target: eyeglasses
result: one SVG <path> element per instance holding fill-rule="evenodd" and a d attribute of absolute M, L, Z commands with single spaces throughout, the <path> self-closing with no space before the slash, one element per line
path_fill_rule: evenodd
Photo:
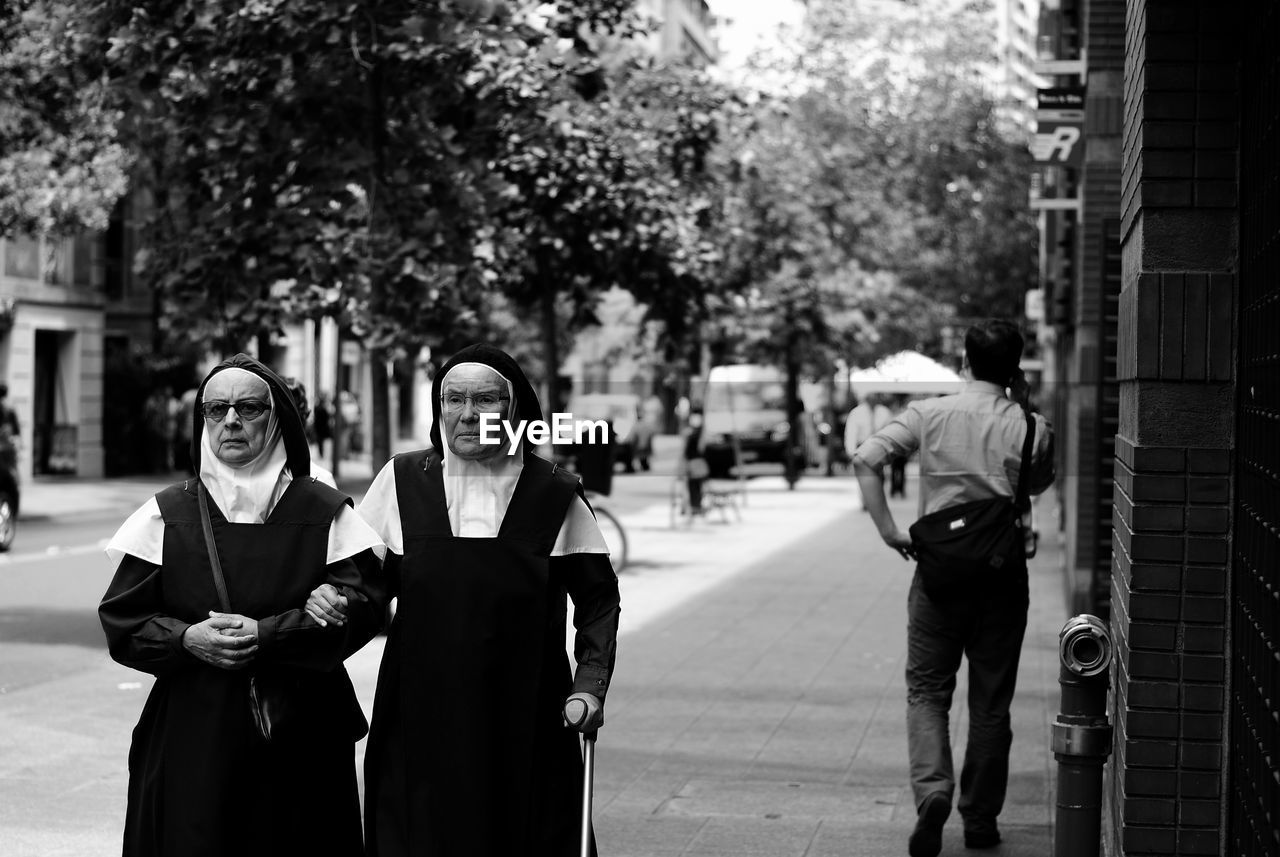
<path fill-rule="evenodd" d="M 455 393 L 440 396 L 443 409 L 448 412 L 460 412 L 464 409 L 466 401 L 471 400 L 474 411 L 483 412 L 496 412 L 501 410 L 502 403 L 508 401 L 510 397 L 487 393 L 471 396 Z"/>
<path fill-rule="evenodd" d="M 243 400 L 238 402 L 212 401 L 203 402 L 200 407 L 200 411 L 203 417 L 217 422 L 222 422 L 228 414 L 229 410 L 234 409 L 240 418 L 247 421 L 255 420 L 271 409 L 271 404 L 258 400 Z"/>

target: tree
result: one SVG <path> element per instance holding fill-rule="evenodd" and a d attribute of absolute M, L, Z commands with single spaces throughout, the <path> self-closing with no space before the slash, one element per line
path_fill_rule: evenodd
<path fill-rule="evenodd" d="M 902 283 L 971 316 L 977 306 L 992 315 L 1020 316 L 1025 291 L 1036 284 L 1035 223 L 1026 203 L 1031 164 L 1025 141 L 1004 124 L 984 82 L 984 69 L 992 59 L 992 35 L 981 4 L 957 4 L 935 0 L 913 4 L 878 4 L 823 1 L 811 4 L 809 22 L 791 77 L 799 91 L 793 115 L 803 131 L 796 140 L 806 145 L 806 159 L 815 165 L 814 196 L 832 240 L 866 269 L 894 271 Z"/>
<path fill-rule="evenodd" d="M 739 122 L 732 149 L 718 155 L 726 166 L 710 223 L 722 251 L 717 273 L 724 290 L 712 296 L 714 352 L 786 367 L 793 432 L 798 374 L 829 375 L 837 356 L 865 363 L 904 347 L 939 350 L 943 322 L 974 305 L 1015 316 L 1034 277 L 1035 230 L 1025 206 L 1026 146 L 1000 133 L 998 116 L 980 81 L 985 38 L 976 10 L 944 3 L 874 4 L 814 0 L 796 54 L 760 65 L 775 89 L 750 101 L 749 120 Z"/>
<path fill-rule="evenodd" d="M 855 289 L 831 309 L 856 308 L 871 326 L 831 324 L 829 347 L 867 362 L 903 344 L 933 350 L 941 346 L 937 322 L 982 307 L 989 314 L 1019 316 L 1025 290 L 1035 283 L 1035 227 L 1025 202 L 1030 159 L 1023 141 L 1007 134 L 980 77 L 990 39 L 977 8 L 948 3 L 884 4 L 814 0 L 794 55 L 761 59 L 758 68 L 776 88 L 761 104 L 756 131 L 746 143 L 748 158 L 732 228 L 742 281 L 766 281 L 782 260 L 806 259 L 820 277 L 841 279 Z"/>
<path fill-rule="evenodd" d="M 115 135 L 120 113 L 107 104 L 105 78 L 77 62 L 90 40 L 75 3 L 55 0 L 11 0 L 0 5 L 0 236 L 63 234 L 106 228 L 112 208 L 126 190 L 131 158 Z"/>
<path fill-rule="evenodd" d="M 104 60 L 118 105 L 129 106 L 128 138 L 144 159 L 144 182 L 154 201 L 142 276 L 161 293 L 169 335 L 233 351 L 255 335 L 264 343 L 290 319 L 329 316 L 365 342 L 373 365 L 373 456 L 378 462 L 390 453 L 386 379 L 379 367 L 430 342 L 447 344 L 456 329 L 476 326 L 487 290 L 505 275 L 494 267 L 515 256 L 492 225 L 492 213 L 512 190 L 492 164 L 511 150 L 510 131 L 541 121 L 542 93 L 573 72 L 557 39 L 621 27 L 628 4 L 619 0 L 574 3 L 386 2 L 359 4 L 195 1 L 163 4 L 106 3 L 98 11 L 95 25 L 111 46 Z"/>
<path fill-rule="evenodd" d="M 498 212 L 506 257 L 504 289 L 514 302 L 541 320 L 549 383 L 560 363 L 560 307 L 568 306 L 567 323 L 575 330 L 595 322 L 595 304 L 611 287 L 626 289 L 646 308 L 647 315 L 676 331 L 697 315 L 707 283 L 704 259 L 713 252 L 699 225 L 702 160 L 716 130 L 702 105 L 722 103 L 724 96 L 702 75 L 665 68 L 639 56 L 623 42 L 610 45 L 608 63 L 592 59 L 599 51 L 578 45 L 571 60 L 579 70 L 543 88 L 539 109 L 514 117 L 507 140 L 514 145 L 495 164 L 513 189 Z"/>

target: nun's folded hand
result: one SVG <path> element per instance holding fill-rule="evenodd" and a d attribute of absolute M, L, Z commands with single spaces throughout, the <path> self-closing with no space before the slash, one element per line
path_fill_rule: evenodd
<path fill-rule="evenodd" d="M 338 591 L 336 587 L 326 583 L 313 590 L 306 603 L 305 612 L 322 627 L 331 624 L 342 627 L 347 617 L 348 599 Z"/>
<path fill-rule="evenodd" d="M 258 650 L 256 620 L 236 614 L 226 614 L 211 612 L 210 618 L 189 626 L 183 634 L 182 641 L 184 648 L 201 661 L 222 669 L 237 670 L 249 666 Z"/>

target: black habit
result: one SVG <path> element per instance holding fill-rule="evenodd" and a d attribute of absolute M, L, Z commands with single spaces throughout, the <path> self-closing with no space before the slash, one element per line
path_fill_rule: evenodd
<path fill-rule="evenodd" d="M 571 503 L 581 496 L 578 478 L 526 449 L 521 475 L 495 538 L 457 538 L 451 531 L 440 456 L 434 449 L 399 455 L 393 465 L 404 540 L 402 556 L 389 551 L 384 571 L 392 594 L 400 597 L 381 665 L 366 760 L 366 853 L 372 857 L 577 857 L 582 765 L 577 732 L 564 727 L 561 714 L 566 695 L 585 691 L 604 699 L 613 667 L 619 609 L 618 582 L 605 553 L 579 553 L 550 556 Z M 487 363 L 514 383 L 519 416 L 540 419 L 531 386 L 507 356 L 483 346 L 463 350 L 437 376 L 434 392 L 438 426 L 440 381 L 454 364 L 465 361 Z M 571 674 L 565 648 L 566 592 L 574 602 L 576 674 Z M 441 448 L 437 427 L 432 440 Z"/>
<path fill-rule="evenodd" d="M 133 734 L 129 758 L 128 802 L 123 852 L 126 857 L 210 857 L 299 854 L 350 857 L 361 853 L 361 831 L 353 746 L 367 728 L 343 660 L 374 636 L 386 605 L 378 559 L 370 549 L 327 564 L 330 526 L 348 497 L 306 475 L 291 481 L 263 524 L 229 523 L 215 502 L 208 507 L 232 611 L 258 620 L 258 651 L 248 669 L 230 671 L 206 664 L 185 650 L 182 640 L 188 626 L 206 620 L 211 610 L 221 611 L 204 540 L 194 479 L 168 488 L 156 496 L 163 523 L 162 562 L 158 565 L 128 553 L 123 557 L 98 610 L 112 656 L 117 662 L 157 677 Z M 302 704 L 293 730 L 266 744 L 254 732 L 248 694 L 249 675 L 267 672 L 292 683 Z M 335 585 L 349 600 L 349 618 L 344 626 L 319 626 L 302 610 L 311 590 L 324 583 Z M 295 408 L 282 419 L 292 472 L 307 472 L 306 452 L 292 436 L 300 426 Z M 278 377 L 247 357 L 225 363 L 257 372 L 270 383 L 276 408 L 283 402 Z"/>
<path fill-rule="evenodd" d="M 182 632 L 220 608 L 202 534 L 194 480 L 157 495 L 165 527 L 163 565 L 125 555 L 98 610 L 114 660 L 157 677 L 133 734 L 123 854 L 127 857 L 191 857 L 257 854 L 359 855 L 361 836 L 352 743 L 363 735 L 363 717 L 342 661 L 375 633 L 383 598 L 368 583 L 379 579 L 378 562 L 371 550 L 326 566 L 329 526 L 346 497 L 308 477 L 291 483 L 264 524 L 229 524 L 214 503 L 209 512 L 233 610 L 259 620 L 259 651 L 250 670 L 228 671 L 201 662 L 182 647 Z M 303 677 L 307 713 L 296 733 L 265 745 L 252 727 L 247 684 L 250 671 L 268 669 Z M 350 598 L 349 621 L 343 626 L 318 627 L 301 609 L 311 591 L 326 581 Z"/>

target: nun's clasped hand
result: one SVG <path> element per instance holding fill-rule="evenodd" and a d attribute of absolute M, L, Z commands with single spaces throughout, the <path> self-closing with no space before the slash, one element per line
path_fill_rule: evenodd
<path fill-rule="evenodd" d="M 332 625 L 341 626 L 345 623 L 348 611 L 348 599 L 334 586 L 326 583 L 321 585 L 311 592 L 305 605 L 305 610 L 312 619 L 322 626 Z"/>
<path fill-rule="evenodd" d="M 237 614 L 227 614 L 210 611 L 210 618 L 188 627 L 181 638 L 185 649 L 198 659 L 218 668 L 230 670 L 242 669 L 251 663 L 258 650 L 256 620 Z"/>

